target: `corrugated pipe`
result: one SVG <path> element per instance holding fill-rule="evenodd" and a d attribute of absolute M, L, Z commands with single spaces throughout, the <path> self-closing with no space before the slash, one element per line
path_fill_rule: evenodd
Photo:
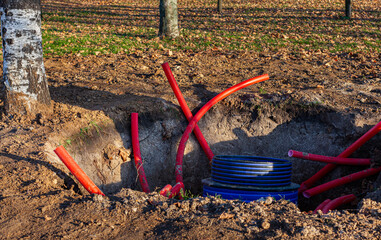
<path fill-rule="evenodd" d="M 329 210 L 331 210 L 335 209 L 340 206 L 347 203 L 354 201 L 356 198 L 357 197 L 353 194 L 349 194 L 335 199 L 329 202 L 322 208 L 322 212 L 325 214 L 329 212 Z"/>
<path fill-rule="evenodd" d="M 184 114 L 188 121 L 192 121 L 190 120 L 194 117 L 193 116 L 184 98 L 178 85 L 177 84 L 172 72 L 167 62 L 166 62 L 162 64 L 162 67 L 164 71 L 170 85 L 177 99 Z M 208 144 L 205 139 L 199 127 L 196 124 L 193 131 L 197 139 L 210 162 L 212 161 L 214 155 Z"/>
<path fill-rule="evenodd" d="M 377 124 L 367 132 L 349 147 L 341 153 L 338 157 L 345 158 L 349 156 L 366 142 L 374 136 L 380 131 L 381 131 L 381 121 Z M 324 167 L 318 172 L 310 178 L 301 184 L 301 186 L 299 189 L 299 193 L 301 193 L 310 188 L 315 182 L 319 180 L 334 169 L 336 166 L 336 164 L 328 164 Z"/>
<path fill-rule="evenodd" d="M 131 113 L 131 126 L 132 144 L 134 156 L 134 160 L 138 175 L 141 187 L 144 192 L 149 193 L 150 191 L 149 187 L 145 174 L 141 157 L 138 129 L 138 113 Z"/>
<path fill-rule="evenodd" d="M 315 214 L 316 214 L 318 210 L 322 210 L 324 206 L 325 207 L 331 200 L 329 199 L 327 199 L 320 204 L 318 206 L 313 212 Z"/>
<path fill-rule="evenodd" d="M 160 195 L 167 197 L 168 197 L 172 188 L 173 187 L 169 184 L 168 184 L 162 189 L 161 189 L 159 193 L 160 193 Z"/>
<path fill-rule="evenodd" d="M 379 168 L 372 168 L 368 169 L 348 175 L 340 178 L 323 184 L 307 190 L 303 192 L 303 196 L 307 198 L 314 196 L 331 189 L 360 179 L 376 174 L 381 171 L 381 167 L 377 167 Z"/>
<path fill-rule="evenodd" d="M 183 199 L 184 189 L 184 184 L 182 182 L 178 182 L 178 184 L 177 182 L 169 192 L 168 198 L 170 199 L 176 196 L 178 196 L 181 201 Z"/>
<path fill-rule="evenodd" d="M 289 150 L 288 155 L 290 157 L 294 157 L 296 158 L 322 162 L 335 164 L 339 165 L 370 165 L 371 163 L 371 159 L 353 158 L 349 158 L 335 157 L 319 155 L 302 152 L 293 150 Z"/>
<path fill-rule="evenodd" d="M 90 194 L 99 194 L 103 196 L 105 196 L 105 195 L 93 182 L 73 159 L 62 145 L 58 146 L 54 151 L 57 155 L 70 171 Z"/>
<path fill-rule="evenodd" d="M 196 124 L 207 111 L 218 102 L 235 92 L 241 89 L 249 86 L 269 79 L 269 76 L 266 74 L 245 81 L 238 84 L 222 92 L 216 96 L 204 105 L 191 120 L 188 125 L 182 136 L 178 149 L 176 159 L 175 171 L 176 177 L 176 182 L 183 182 L 183 173 L 182 169 L 183 157 L 186 143 L 189 138 L 190 134 L 195 126 Z"/>

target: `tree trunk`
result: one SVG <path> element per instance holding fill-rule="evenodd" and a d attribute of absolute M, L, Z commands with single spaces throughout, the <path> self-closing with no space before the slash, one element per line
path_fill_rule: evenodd
<path fill-rule="evenodd" d="M 222 13 L 222 0 L 218 0 L 217 9 L 219 13 Z"/>
<path fill-rule="evenodd" d="M 160 13 L 160 21 L 159 32 L 159 36 L 175 38 L 179 36 L 178 17 L 177 4 L 177 0 L 160 0 L 160 7 L 159 5 Z"/>
<path fill-rule="evenodd" d="M 41 26 L 41 13 L 40 0 L 2 0 L 0 5 L 1 17 L 1 29 L 3 49 L 3 80 L 6 90 L 6 110 L 8 114 L 22 114 L 37 113 L 50 108 L 51 101 L 43 61 Z"/>
<path fill-rule="evenodd" d="M 345 0 L 345 11 L 346 17 L 350 19 L 351 18 L 352 8 L 352 0 Z"/>

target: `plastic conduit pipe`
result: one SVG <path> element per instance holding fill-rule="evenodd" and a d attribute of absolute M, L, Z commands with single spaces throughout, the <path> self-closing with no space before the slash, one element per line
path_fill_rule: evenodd
<path fill-rule="evenodd" d="M 363 178 L 376 174 L 381 171 L 381 167 L 377 167 L 379 168 L 371 168 L 358 172 L 351 174 L 329 182 L 323 184 L 307 190 L 303 192 L 303 196 L 307 198 L 309 198 L 316 195 L 338 186 L 340 186 Z"/>
<path fill-rule="evenodd" d="M 329 199 L 327 199 L 320 204 L 318 206 L 313 212 L 315 214 L 316 214 L 318 210 L 322 210 L 331 200 Z"/>
<path fill-rule="evenodd" d="M 348 158 L 334 157 L 319 155 L 302 152 L 293 150 L 289 150 L 288 155 L 289 157 L 293 157 L 303 159 L 328 163 L 346 165 L 370 165 L 371 163 L 371 159 L 353 158 Z"/>
<path fill-rule="evenodd" d="M 171 70 L 168 63 L 167 62 L 162 64 L 162 67 L 164 71 L 170 85 L 177 99 L 184 114 L 188 121 L 192 121 L 190 120 L 194 117 L 193 116 L 178 86 Z M 205 139 L 199 127 L 196 124 L 193 131 L 197 139 L 210 162 L 211 162 L 214 156 L 214 155 L 208 144 Z"/>
<path fill-rule="evenodd" d="M 150 191 L 149 186 L 147 182 L 145 174 L 141 157 L 138 129 L 138 113 L 131 113 L 131 126 L 132 144 L 134 156 L 134 160 L 138 175 L 141 187 L 144 192 L 149 193 Z"/>
<path fill-rule="evenodd" d="M 57 154 L 57 155 L 70 171 L 90 194 L 99 194 L 103 196 L 105 196 L 105 195 L 93 182 L 85 173 L 69 154 L 63 146 L 62 145 L 58 147 L 53 151 Z"/>
<path fill-rule="evenodd" d="M 183 182 L 182 169 L 183 157 L 187 140 L 188 140 L 191 133 L 196 124 L 207 111 L 214 105 L 218 102 L 222 100 L 233 93 L 241 89 L 249 86 L 269 79 L 269 75 L 265 74 L 242 82 L 233 86 L 226 90 L 222 92 L 213 98 L 202 107 L 192 119 L 189 123 L 181 138 L 177 153 L 176 160 L 175 170 L 176 178 L 176 182 Z"/>
<path fill-rule="evenodd" d="M 182 200 L 183 199 L 182 194 L 184 192 L 182 192 L 184 188 L 184 184 L 181 182 L 177 182 L 179 183 L 176 183 L 170 191 L 168 197 L 170 199 L 178 195 L 180 200 Z"/>
<path fill-rule="evenodd" d="M 162 189 L 161 189 L 159 193 L 161 193 L 159 194 L 165 197 L 168 197 L 172 188 L 173 187 L 169 184 L 168 184 Z"/>
<path fill-rule="evenodd" d="M 325 214 L 329 212 L 329 210 L 331 210 L 335 209 L 340 206 L 347 203 L 354 201 L 356 198 L 357 197 L 353 194 L 349 194 L 335 199 L 326 204 L 321 211 Z"/>
<path fill-rule="evenodd" d="M 350 146 L 339 155 L 338 156 L 338 157 L 345 158 L 349 156 L 366 142 L 374 136 L 380 131 L 381 131 L 381 122 L 377 124 L 367 132 Z M 299 193 L 303 192 L 312 186 L 315 182 L 319 180 L 336 167 L 336 164 L 328 164 L 310 178 L 301 184 L 300 188 L 299 189 Z"/>

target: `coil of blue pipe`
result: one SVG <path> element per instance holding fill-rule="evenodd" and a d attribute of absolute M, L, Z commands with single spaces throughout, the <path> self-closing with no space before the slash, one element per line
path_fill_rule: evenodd
<path fill-rule="evenodd" d="M 254 156 L 236 156 L 221 155 L 213 157 L 212 168 L 211 178 L 204 181 L 203 196 L 219 196 L 224 199 L 237 199 L 248 202 L 268 197 L 272 197 L 276 200 L 285 199 L 297 204 L 298 196 L 298 191 L 299 185 L 291 182 L 292 166 L 291 162 L 283 159 Z"/>

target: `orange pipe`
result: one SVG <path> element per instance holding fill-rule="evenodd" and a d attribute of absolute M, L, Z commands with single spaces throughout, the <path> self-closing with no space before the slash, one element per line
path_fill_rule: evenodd
<path fill-rule="evenodd" d="M 70 171 L 90 194 L 99 194 L 103 196 L 105 196 L 105 195 L 92 181 L 85 173 L 69 154 L 66 150 L 62 145 L 58 146 L 54 151 L 57 155 Z"/>

